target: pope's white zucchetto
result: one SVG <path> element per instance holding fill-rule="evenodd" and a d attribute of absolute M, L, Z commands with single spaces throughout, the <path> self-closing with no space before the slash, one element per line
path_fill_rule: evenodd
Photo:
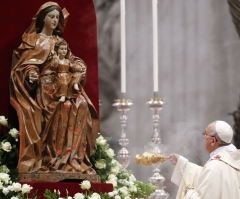
<path fill-rule="evenodd" d="M 216 132 L 221 140 L 226 143 L 231 143 L 233 136 L 233 131 L 231 126 L 227 123 L 223 121 L 216 121 L 215 128 Z"/>

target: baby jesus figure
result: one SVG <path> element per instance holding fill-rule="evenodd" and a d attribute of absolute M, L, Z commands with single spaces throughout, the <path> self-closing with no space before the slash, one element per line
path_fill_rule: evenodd
<path fill-rule="evenodd" d="M 55 88 L 56 90 L 54 96 L 58 98 L 60 102 L 64 102 L 66 99 L 74 98 L 74 94 L 79 94 L 77 93 L 81 92 L 81 87 L 80 82 L 82 77 L 82 73 L 80 72 L 83 72 L 81 66 L 71 64 L 69 60 L 67 59 L 69 51 L 69 48 L 67 42 L 63 40 L 56 42 L 54 49 L 55 50 L 54 61 L 53 66 L 56 72 L 55 81 Z"/>

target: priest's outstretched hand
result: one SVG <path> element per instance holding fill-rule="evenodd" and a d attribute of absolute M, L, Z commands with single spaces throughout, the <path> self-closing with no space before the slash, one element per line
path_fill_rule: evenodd
<path fill-rule="evenodd" d="M 176 164 L 178 160 L 179 155 L 174 153 L 172 154 L 171 154 L 166 158 L 169 159 L 169 160 L 173 165 L 177 165 Z"/>

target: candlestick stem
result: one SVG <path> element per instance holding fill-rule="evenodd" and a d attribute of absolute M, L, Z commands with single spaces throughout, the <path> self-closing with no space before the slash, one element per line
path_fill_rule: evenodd
<path fill-rule="evenodd" d="M 130 154 L 127 149 L 126 147 L 129 143 L 129 139 L 127 139 L 126 132 L 126 126 L 127 118 L 126 113 L 129 109 L 130 111 L 130 107 L 132 104 L 131 100 L 125 98 L 125 94 L 127 93 L 122 92 L 122 99 L 117 99 L 113 105 L 117 107 L 117 110 L 121 112 L 120 120 L 121 122 L 121 133 L 120 138 L 118 141 L 120 146 L 122 147 L 118 152 L 117 158 L 119 162 L 124 167 L 122 168 L 126 169 L 130 162 Z"/>
<path fill-rule="evenodd" d="M 150 99 L 147 103 L 149 104 L 149 108 L 154 111 L 153 112 L 153 117 L 152 115 L 153 121 L 153 133 L 151 137 L 151 141 L 144 147 L 146 151 L 152 153 L 150 154 L 155 154 L 156 157 L 160 157 L 163 156 L 163 151 L 164 147 L 161 142 L 161 139 L 159 131 L 159 116 L 158 112 L 163 108 L 163 103 L 164 105 L 163 99 L 158 97 L 158 92 L 154 92 L 154 97 Z M 157 186 L 157 189 L 147 198 L 150 199 L 168 199 L 169 195 L 164 189 L 163 183 L 165 180 L 164 175 L 163 177 L 160 173 L 160 163 L 162 162 L 157 162 L 152 166 L 154 167 L 153 171 L 153 175 L 149 179 L 150 183 L 156 186 Z"/>

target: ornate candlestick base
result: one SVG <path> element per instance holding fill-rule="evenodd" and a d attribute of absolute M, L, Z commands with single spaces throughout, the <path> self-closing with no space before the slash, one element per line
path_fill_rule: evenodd
<path fill-rule="evenodd" d="M 124 169 L 126 169 L 130 162 L 130 154 L 126 148 L 126 147 L 129 143 L 129 139 L 127 139 L 126 134 L 126 124 L 127 118 L 126 113 L 129 109 L 130 111 L 130 106 L 132 105 L 132 101 L 128 99 L 125 99 L 125 93 L 122 93 L 122 99 L 116 99 L 114 104 L 112 105 L 117 107 L 117 110 L 121 112 L 120 121 L 121 119 L 121 136 L 118 142 L 122 147 L 119 151 L 117 157 L 117 159 Z"/>
<path fill-rule="evenodd" d="M 152 171 L 154 172 L 153 176 L 148 179 L 150 183 L 156 186 L 157 187 L 159 187 L 147 198 L 150 199 L 167 199 L 169 198 L 169 194 L 164 190 L 165 186 L 164 188 L 163 183 L 165 180 L 164 175 L 163 177 L 160 173 L 160 169 L 156 168 Z"/>
<path fill-rule="evenodd" d="M 169 195 L 168 193 L 163 190 L 165 189 L 158 189 L 156 190 L 155 191 L 155 192 L 151 194 L 148 198 L 149 199 L 168 199 Z"/>

